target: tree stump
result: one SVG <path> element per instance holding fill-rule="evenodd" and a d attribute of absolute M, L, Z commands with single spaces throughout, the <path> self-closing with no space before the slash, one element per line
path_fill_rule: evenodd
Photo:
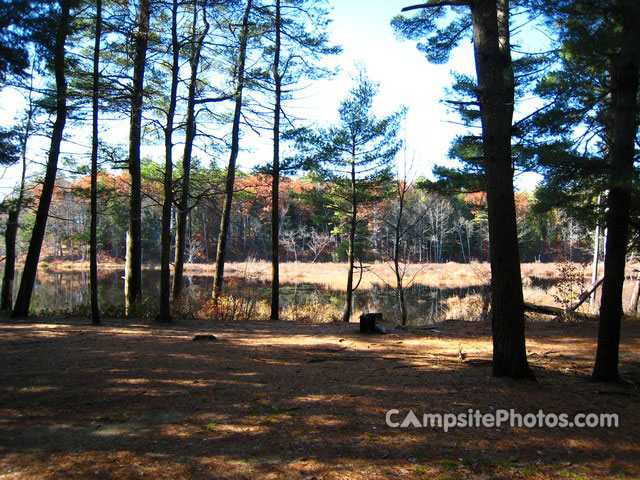
<path fill-rule="evenodd" d="M 374 313 L 365 313 L 360 315 L 360 333 L 376 333 L 376 322 L 381 322 L 383 318 L 383 314 L 376 312 Z"/>

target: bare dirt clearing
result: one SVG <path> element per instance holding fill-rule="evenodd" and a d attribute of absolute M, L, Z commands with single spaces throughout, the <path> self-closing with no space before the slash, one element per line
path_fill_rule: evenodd
<path fill-rule="evenodd" d="M 535 383 L 492 378 L 488 360 L 491 354 L 490 328 L 488 324 L 450 321 L 438 326 L 439 333 L 426 330 L 402 331 L 392 335 L 360 336 L 356 324 L 305 325 L 263 322 L 225 324 L 185 320 L 167 328 L 107 319 L 105 327 L 91 327 L 79 319 L 35 319 L 30 323 L 0 323 L 1 358 L 0 409 L 0 479 L 81 479 L 193 478 L 200 479 L 339 479 L 434 478 L 447 479 L 640 478 L 640 324 L 624 323 L 621 351 L 622 375 L 637 386 L 625 387 L 588 383 L 595 348 L 596 324 L 527 324 L 529 357 L 539 381 Z M 557 413 L 618 413 L 620 428 L 455 428 L 447 433 L 438 428 L 393 429 L 385 425 L 385 413 L 393 407 L 404 413 L 461 413 L 472 407 L 486 413 L 503 407 L 524 414 L 541 410 Z M 195 334 L 213 333 L 218 340 L 192 341 Z"/>

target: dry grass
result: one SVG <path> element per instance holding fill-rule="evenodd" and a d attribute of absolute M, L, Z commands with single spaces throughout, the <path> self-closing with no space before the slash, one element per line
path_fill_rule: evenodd
<path fill-rule="evenodd" d="M 485 272 L 486 264 L 462 264 L 453 262 L 442 264 L 416 264 L 408 265 L 405 279 L 414 279 L 414 283 L 431 286 L 452 287 L 486 284 Z M 280 264 L 280 278 L 283 283 L 308 283 L 321 285 L 327 288 L 339 290 L 345 288 L 347 265 L 343 263 L 317 263 L 313 264 L 288 262 Z M 266 261 L 228 263 L 225 267 L 225 273 L 230 276 L 249 277 L 262 280 L 269 280 L 271 276 L 271 264 Z M 395 285 L 395 276 L 389 265 L 382 263 L 364 264 L 365 269 L 360 287 L 367 290 L 376 284 Z M 191 264 L 186 267 L 186 272 L 204 274 L 212 273 L 215 267 L 211 265 L 199 264 Z M 356 280 L 359 274 L 356 269 Z"/>
<path fill-rule="evenodd" d="M 313 324 L 320 323 L 328 323 L 338 321 L 342 318 L 342 311 L 336 306 L 332 304 L 321 303 L 317 301 L 308 301 L 304 303 L 288 305 L 282 309 L 280 316 L 282 320 Z M 354 312 L 353 318 L 358 318 L 360 312 Z"/>
<path fill-rule="evenodd" d="M 454 287 L 487 284 L 490 278 L 489 265 L 485 262 L 460 263 L 448 262 L 447 263 L 411 264 L 407 266 L 406 279 L 414 279 L 415 283 L 430 286 Z M 338 289 L 345 288 L 347 263 L 304 263 L 286 262 L 280 264 L 281 280 L 285 283 L 312 283 Z M 230 262 L 225 265 L 225 272 L 230 276 L 252 277 L 258 279 L 269 280 L 271 275 L 271 263 L 265 260 L 251 260 L 244 262 Z M 525 285 L 533 279 L 540 280 L 549 280 L 558 279 L 561 263 L 521 263 L 522 276 Z M 366 263 L 362 286 L 368 288 L 375 284 L 395 284 L 395 277 L 389 265 L 385 263 Z M 41 263 L 46 269 L 65 271 L 78 271 L 89 270 L 89 262 L 50 261 Z M 185 264 L 185 272 L 192 274 L 214 274 L 215 264 Z M 110 262 L 100 263 L 99 268 L 103 270 L 115 270 L 124 268 L 124 263 Z M 589 278 L 591 274 L 591 266 L 575 263 L 573 268 L 582 272 L 585 278 Z M 159 266 L 155 264 L 144 264 L 145 269 L 158 270 Z M 627 275 L 632 276 L 632 269 L 629 265 Z M 600 265 L 599 275 L 603 274 L 603 266 Z"/>
<path fill-rule="evenodd" d="M 467 264 L 450 262 L 441 264 L 412 264 L 407 266 L 404 282 L 433 287 L 452 288 L 487 285 L 490 280 L 490 269 L 487 263 L 474 262 Z M 572 282 L 578 277 L 583 278 L 583 288 L 590 284 L 591 269 L 589 265 L 582 264 L 550 263 L 523 263 L 521 267 L 525 301 L 532 303 L 564 307 L 557 300 L 567 294 L 559 291 L 559 286 L 545 288 L 539 287 L 539 282 L 563 282 L 563 272 L 570 270 L 573 274 Z M 299 263 L 289 262 L 280 264 L 280 278 L 282 283 L 318 285 L 331 290 L 344 290 L 346 283 L 346 273 L 347 267 L 345 263 Z M 262 281 L 269 281 L 271 277 L 271 262 L 251 260 L 252 261 L 227 263 L 225 269 L 226 276 L 230 280 L 234 277 L 245 279 L 249 278 Z M 375 285 L 388 285 L 395 288 L 395 277 L 389 265 L 385 263 L 365 264 L 365 271 L 359 288 L 363 290 L 371 289 Z M 83 271 L 89 268 L 88 262 L 59 262 L 40 265 L 51 271 Z M 186 274 L 208 276 L 213 275 L 215 267 L 213 264 L 187 264 L 185 268 Z M 628 305 L 633 288 L 632 269 L 629 265 L 623 294 L 625 309 Z M 106 271 L 122 269 L 124 265 L 114 262 L 100 263 L 100 270 Z M 585 313 L 597 313 L 599 298 L 591 307 L 587 301 L 578 311 Z M 298 316 L 302 318 L 313 317 L 302 311 L 306 307 L 300 306 L 292 312 L 287 312 L 288 317 L 294 318 Z M 321 316 L 323 322 L 329 319 L 334 314 L 326 310 Z M 157 270 L 158 265 L 145 265 L 146 269 Z M 577 298 L 578 288 L 573 294 Z M 599 275 L 603 274 L 601 265 Z"/>
<path fill-rule="evenodd" d="M 485 320 L 483 317 L 483 312 L 484 300 L 482 295 L 478 294 L 475 294 L 464 297 L 450 297 L 446 299 L 446 310 L 445 319 L 450 320 L 456 320 L 463 319 L 467 321 L 480 321 Z"/>

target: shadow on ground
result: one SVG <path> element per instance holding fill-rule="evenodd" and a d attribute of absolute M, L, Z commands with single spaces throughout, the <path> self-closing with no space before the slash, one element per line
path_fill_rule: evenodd
<path fill-rule="evenodd" d="M 0 324 L 0 361 L 4 367 L 0 375 L 0 478 L 130 479 L 141 478 L 255 479 L 278 478 L 368 479 L 381 478 L 636 478 L 640 473 L 640 409 L 638 389 L 588 383 L 596 328 L 594 324 L 528 325 L 528 353 L 539 382 L 518 382 L 491 377 L 490 352 L 489 326 L 479 323 L 445 322 L 438 331 L 414 330 L 386 336 L 360 336 L 355 324 L 300 325 L 285 323 L 210 324 L 195 321 L 164 327 L 108 321 L 104 327 L 88 327 L 80 321 L 35 319 L 30 323 Z M 474 408 L 486 413 L 504 408 L 524 414 L 541 410 L 557 413 L 618 413 L 619 428 L 455 428 L 445 433 L 442 428 L 389 428 L 384 415 L 393 408 L 405 413 L 462 413 Z M 622 351 L 623 373 L 629 381 L 640 382 L 640 325 L 626 325 Z M 216 341 L 192 341 L 194 333 L 215 333 Z"/>

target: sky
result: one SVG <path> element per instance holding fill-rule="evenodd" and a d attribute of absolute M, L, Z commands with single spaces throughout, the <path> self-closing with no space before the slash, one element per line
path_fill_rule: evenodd
<path fill-rule="evenodd" d="M 429 175 L 435 163 L 445 163 L 448 149 L 453 138 L 464 131 L 463 127 L 450 123 L 456 121 L 456 116 L 447 112 L 447 108 L 441 101 L 444 95 L 444 89 L 451 84 L 453 70 L 474 75 L 473 51 L 471 43 L 467 42 L 454 52 L 449 65 L 431 65 L 422 53 L 417 50 L 415 42 L 403 41 L 396 37 L 390 22 L 411 0 L 391 0 L 375 2 L 364 0 L 330 0 L 331 10 L 330 16 L 333 20 L 329 27 L 331 41 L 343 48 L 343 52 L 338 59 L 331 59 L 339 64 L 339 73 L 330 79 L 317 82 L 304 92 L 304 107 L 294 109 L 299 116 L 315 119 L 318 125 L 327 125 L 337 120 L 339 105 L 354 84 L 352 77 L 356 64 L 364 65 L 371 80 L 379 84 L 379 92 L 374 105 L 376 113 L 380 115 L 390 114 L 404 105 L 408 110 L 402 133 L 415 175 Z M 245 155 L 244 161 L 251 164 L 251 155 Z"/>
<path fill-rule="evenodd" d="M 374 108 L 379 115 L 389 114 L 404 105 L 408 110 L 402 133 L 405 142 L 407 158 L 411 159 L 412 176 L 430 176 L 434 165 L 455 165 L 446 155 L 453 138 L 466 130 L 456 123 L 457 118 L 442 101 L 445 96 L 445 89 L 452 84 L 452 71 L 475 75 L 472 43 L 467 39 L 453 52 L 449 62 L 444 65 L 430 64 L 422 53 L 417 50 L 415 42 L 402 40 L 396 37 L 390 21 L 405 6 L 412 4 L 412 0 L 329 0 L 332 22 L 329 27 L 330 40 L 343 48 L 343 53 L 330 61 L 339 67 L 337 75 L 329 79 L 313 82 L 299 94 L 300 100 L 287 106 L 295 116 L 310 119 L 315 126 L 326 126 L 337 120 L 339 104 L 354 83 L 351 77 L 356 64 L 364 65 L 370 78 L 380 85 Z M 243 151 L 239 155 L 238 163 L 242 169 L 248 169 L 269 159 L 271 140 L 265 133 L 259 138 L 249 132 L 242 140 Z M 7 125 L 19 110 L 20 100 L 16 94 L 2 93 L 0 97 L 0 124 Z M 0 195 L 7 195 L 19 177 L 19 169 L 11 168 L 0 179 Z M 531 191 L 538 180 L 537 176 L 527 174 L 516 179 L 517 188 Z M 147 148 L 142 153 L 154 155 L 162 150 Z M 73 145 L 63 145 L 63 151 L 73 151 Z M 40 146 L 42 156 L 48 145 L 44 142 Z M 122 136 L 127 139 L 123 127 Z"/>

